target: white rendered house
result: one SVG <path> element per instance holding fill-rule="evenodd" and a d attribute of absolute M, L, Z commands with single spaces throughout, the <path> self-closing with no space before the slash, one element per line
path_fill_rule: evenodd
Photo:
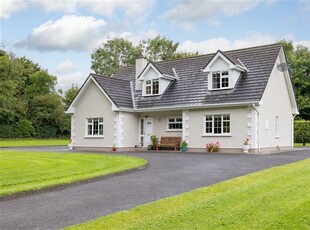
<path fill-rule="evenodd" d="M 74 149 L 88 149 L 108 151 L 114 146 L 119 150 L 133 150 L 137 147 L 145 148 L 149 145 L 151 134 L 158 137 L 171 136 L 179 136 L 188 142 L 188 151 L 206 151 L 205 147 L 208 142 L 219 141 L 222 151 L 229 152 L 240 152 L 245 138 L 250 137 L 250 151 L 255 152 L 289 149 L 293 148 L 293 119 L 298 112 L 289 72 L 284 68 L 280 68 L 286 61 L 283 49 L 279 43 L 257 47 L 228 51 L 175 60 L 152 63 L 143 58 L 137 59 L 135 66 L 122 68 L 112 76 L 106 77 L 90 74 L 76 97 L 69 107 L 67 113 L 71 114 L 71 138 Z"/>

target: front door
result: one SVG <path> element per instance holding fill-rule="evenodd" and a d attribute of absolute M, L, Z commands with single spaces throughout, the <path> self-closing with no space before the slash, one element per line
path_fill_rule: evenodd
<path fill-rule="evenodd" d="M 153 134 L 153 118 L 141 118 L 140 121 L 140 130 L 139 134 L 140 144 L 141 147 L 146 147 L 151 144 L 150 138 Z"/>

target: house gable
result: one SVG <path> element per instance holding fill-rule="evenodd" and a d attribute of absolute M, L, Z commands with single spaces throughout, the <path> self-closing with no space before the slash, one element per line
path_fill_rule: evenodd
<path fill-rule="evenodd" d="M 111 102 L 112 106 L 112 110 L 118 110 L 118 108 L 116 104 L 114 102 L 109 96 L 102 88 L 94 78 L 92 75 L 89 75 L 89 76 L 82 86 L 78 93 L 74 99 L 71 103 L 66 111 L 67 114 L 74 114 L 75 112 L 75 107 L 76 105 L 83 96 L 88 89 L 90 84 L 94 83 L 106 98 Z"/>

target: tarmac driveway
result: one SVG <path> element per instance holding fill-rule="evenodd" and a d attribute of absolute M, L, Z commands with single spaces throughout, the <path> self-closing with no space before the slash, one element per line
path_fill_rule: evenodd
<path fill-rule="evenodd" d="M 61 190 L 42 193 L 0 202 L 0 229 L 57 229 L 82 222 L 122 210 L 127 209 L 159 199 L 188 191 L 192 189 L 209 185 L 225 180 L 274 166 L 280 165 L 305 159 L 310 157 L 310 149 L 303 150 L 281 153 L 270 155 L 215 154 L 199 153 L 171 153 L 155 152 L 139 153 L 123 153 L 120 155 L 126 155 L 135 156 L 147 159 L 149 162 L 149 167 L 145 169 L 127 174 L 115 176 L 98 181 L 66 188 Z M 41 146 L 40 151 L 48 150 L 53 152 L 53 148 L 42 148 Z"/>

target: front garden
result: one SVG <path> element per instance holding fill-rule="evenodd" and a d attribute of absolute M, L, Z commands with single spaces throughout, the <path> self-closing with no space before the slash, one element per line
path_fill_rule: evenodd
<path fill-rule="evenodd" d="M 273 168 L 250 174 L 213 185 L 195 190 L 175 196 L 160 200 L 128 210 L 119 212 L 78 225 L 66 229 L 74 229 L 160 229 L 289 229 L 310 229 L 310 188 L 309 184 L 310 178 L 310 158 L 299 162 Z"/>
<path fill-rule="evenodd" d="M 106 175 L 115 173 L 139 167 L 144 165 L 148 162 L 146 160 L 134 157 L 95 154 L 59 153 L 34 153 L 18 151 L 0 151 L 0 196 L 21 192 L 29 191 L 62 184 L 66 184 L 78 181 Z"/>
<path fill-rule="evenodd" d="M 19 139 L 0 139 L 0 147 L 25 147 L 32 146 L 30 147 L 37 146 L 67 146 L 69 142 L 69 139 L 42 139 L 26 138 L 23 138 Z"/>

